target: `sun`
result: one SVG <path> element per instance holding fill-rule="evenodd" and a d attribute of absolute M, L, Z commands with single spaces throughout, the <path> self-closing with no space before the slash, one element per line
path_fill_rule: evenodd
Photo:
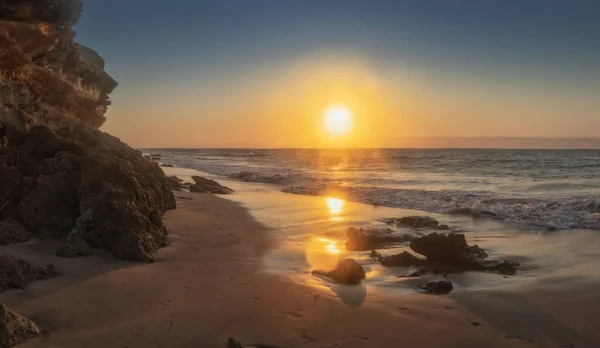
<path fill-rule="evenodd" d="M 337 104 L 336 105 L 332 105 L 327 108 L 324 114 L 324 125 L 325 129 L 329 134 L 339 136 L 349 133 L 352 128 L 353 123 L 351 111 L 346 106 Z"/>

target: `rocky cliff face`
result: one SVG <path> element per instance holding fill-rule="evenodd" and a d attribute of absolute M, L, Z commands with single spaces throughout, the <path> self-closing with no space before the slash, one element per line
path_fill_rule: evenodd
<path fill-rule="evenodd" d="M 98 130 L 105 120 L 104 114 L 110 104 L 109 95 L 118 84 L 103 70 L 104 60 L 91 49 L 75 44 L 72 27 L 78 19 L 82 8 L 81 0 L 0 0 L 0 230 L 9 235 L 11 226 L 17 226 L 20 241 L 24 230 L 38 238 L 61 238 L 77 234 L 94 247 L 106 249 L 117 257 L 131 260 L 152 261 L 152 252 L 167 244 L 166 233 L 161 217 L 166 210 L 175 208 L 175 201 L 166 183 L 164 174 L 157 164 L 144 159 L 140 152 L 129 147 L 118 139 Z"/>

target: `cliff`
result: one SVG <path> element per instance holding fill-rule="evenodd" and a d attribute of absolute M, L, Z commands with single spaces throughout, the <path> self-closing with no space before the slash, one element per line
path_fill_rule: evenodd
<path fill-rule="evenodd" d="M 95 51 L 75 43 L 72 27 L 78 20 L 82 7 L 81 0 L 0 0 L 0 222 L 1 240 L 24 240 L 23 235 L 41 238 L 64 238 L 77 235 L 95 248 L 106 249 L 119 258 L 151 262 L 153 252 L 167 244 L 166 230 L 162 222 L 162 215 L 166 210 L 175 208 L 174 198 L 167 185 L 164 173 L 156 163 L 145 160 L 140 152 L 129 147 L 118 139 L 100 131 L 110 102 L 109 95 L 118 85 L 104 70 L 104 61 Z M 19 238 L 11 238 L 11 233 L 18 234 Z"/>

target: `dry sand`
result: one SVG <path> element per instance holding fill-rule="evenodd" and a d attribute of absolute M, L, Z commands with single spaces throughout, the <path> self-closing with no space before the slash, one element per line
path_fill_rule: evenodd
<path fill-rule="evenodd" d="M 90 258 L 63 259 L 53 256 L 58 244 L 52 242 L 32 242 L 0 248 L 0 251 L 34 262 L 51 263 L 63 271 L 64 276 L 54 280 L 35 283 L 25 290 L 13 290 L 0 294 L 0 300 L 37 323 L 44 334 L 20 347 L 223 347 L 230 336 L 246 343 L 260 343 L 286 347 L 399 347 L 407 345 L 417 347 L 600 347 L 600 335 L 595 315 L 600 307 L 597 284 L 581 287 L 582 283 L 560 282 L 534 292 L 464 293 L 447 296 L 431 296 L 417 293 L 393 297 L 368 293 L 365 287 L 316 287 L 300 284 L 292 279 L 261 272 L 261 259 L 269 247 L 269 231 L 253 219 L 243 207 L 212 195 L 177 193 L 178 198 L 178 209 L 167 213 L 165 218 L 172 244 L 158 253 L 159 262 L 147 265 L 119 261 L 101 252 Z"/>

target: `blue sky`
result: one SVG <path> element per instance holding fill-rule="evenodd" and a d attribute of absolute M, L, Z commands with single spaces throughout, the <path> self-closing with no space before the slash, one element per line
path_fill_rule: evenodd
<path fill-rule="evenodd" d="M 553 0 L 507 1 L 486 0 L 424 1 L 358 1 L 232 0 L 210 1 L 175 0 L 168 2 L 151 0 L 84 0 L 84 13 L 76 28 L 78 41 L 97 50 L 107 60 L 107 69 L 121 84 L 114 94 L 115 105 L 109 110 L 107 128 L 126 137 L 127 120 L 137 120 L 152 101 L 177 100 L 178 105 L 229 103 L 239 100 L 240 93 L 274 84 L 301 58 L 325 53 L 347 58 L 359 58 L 379 80 L 399 85 L 398 77 L 391 77 L 399 68 L 438 92 L 461 90 L 459 99 L 467 100 L 488 89 L 500 106 L 507 97 L 518 104 L 523 95 L 531 95 L 531 100 L 548 100 L 539 109 L 539 114 L 547 113 L 548 109 L 575 109 L 569 117 L 586 127 L 565 130 L 565 136 L 600 136 L 588 128 L 600 124 L 596 99 L 600 94 L 600 1 L 557 1 Z M 177 113 L 202 125 L 206 114 L 218 113 L 219 107 L 203 108 L 195 106 Z M 532 136 L 559 136 L 556 126 Z M 461 119 L 458 110 L 448 110 L 447 117 Z M 497 136 L 528 135 L 504 131 Z M 547 116 L 559 122 L 560 114 Z M 482 114 L 480 127 L 484 127 L 486 116 Z M 539 123 L 541 115 L 532 118 Z M 418 136 L 427 135 L 420 129 Z M 471 135 L 481 135 L 475 130 Z"/>

